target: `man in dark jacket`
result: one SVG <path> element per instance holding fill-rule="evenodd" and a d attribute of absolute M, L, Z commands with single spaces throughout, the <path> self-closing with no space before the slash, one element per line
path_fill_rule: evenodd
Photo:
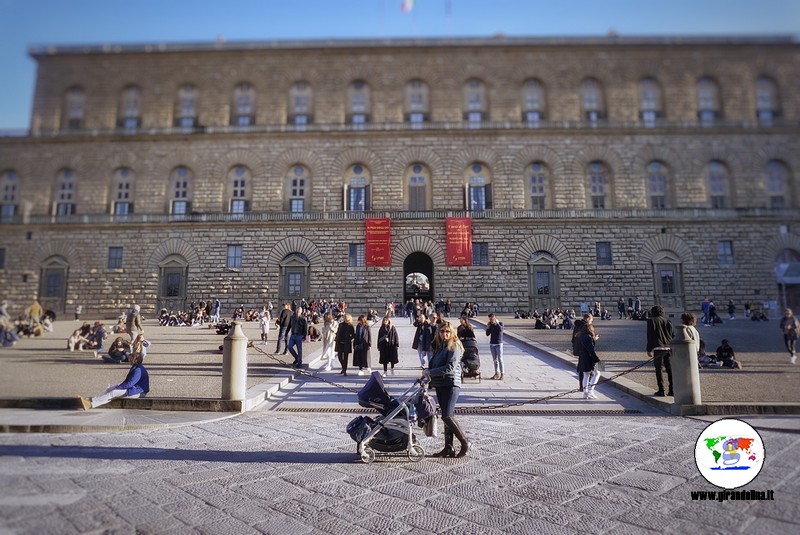
<path fill-rule="evenodd" d="M 302 364 L 303 351 L 302 347 L 304 339 L 308 336 L 308 324 L 306 319 L 303 314 L 303 308 L 298 306 L 295 310 L 295 314 L 291 317 L 289 327 L 290 336 L 287 345 L 288 352 L 294 357 L 293 367 L 300 368 Z"/>
<path fill-rule="evenodd" d="M 666 395 L 673 396 L 673 389 L 671 363 L 671 342 L 674 337 L 674 332 L 672 324 L 664 318 L 663 308 L 658 305 L 651 307 L 651 318 L 647 320 L 647 346 L 646 348 L 648 357 L 654 357 L 655 371 L 658 389 L 653 395 L 660 397 L 665 396 L 663 380 L 661 371 L 662 365 L 666 369 L 669 385 L 669 389 Z"/>
<path fill-rule="evenodd" d="M 292 317 L 292 312 L 288 303 L 284 303 L 283 307 L 276 321 L 279 331 L 275 353 L 280 353 L 281 340 L 284 342 L 284 349 L 283 354 L 288 353 L 288 346 L 289 324 Z"/>

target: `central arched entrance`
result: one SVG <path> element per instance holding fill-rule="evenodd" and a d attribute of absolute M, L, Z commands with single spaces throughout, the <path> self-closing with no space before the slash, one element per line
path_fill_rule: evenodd
<path fill-rule="evenodd" d="M 404 301 L 410 299 L 433 300 L 434 291 L 433 268 L 433 262 L 430 256 L 421 252 L 414 252 L 406 257 L 404 264 L 403 275 Z"/>

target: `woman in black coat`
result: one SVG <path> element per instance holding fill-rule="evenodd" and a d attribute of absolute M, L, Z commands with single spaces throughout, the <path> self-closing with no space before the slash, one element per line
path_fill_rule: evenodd
<path fill-rule="evenodd" d="M 383 365 L 383 376 L 386 377 L 388 365 L 391 365 L 391 374 L 394 375 L 394 368 L 398 361 L 398 356 L 399 338 L 396 329 L 392 324 L 391 320 L 388 316 L 383 319 L 378 335 L 379 363 Z"/>
<path fill-rule="evenodd" d="M 353 341 L 355 337 L 355 330 L 352 324 L 352 314 L 346 313 L 342 322 L 337 328 L 335 342 L 335 350 L 341 366 L 340 374 L 347 376 L 347 366 L 349 355 L 352 351 L 353 345 Z"/>
<path fill-rule="evenodd" d="M 598 399 L 593 390 L 600 377 L 598 366 L 600 359 L 595 351 L 595 344 L 596 336 L 591 322 L 586 322 L 574 339 L 574 347 L 577 353 L 578 359 L 578 363 L 577 370 L 579 374 L 583 374 L 583 395 L 584 399 Z"/>
<path fill-rule="evenodd" d="M 371 338 L 370 328 L 365 315 L 363 314 L 358 317 L 358 322 L 355 328 L 355 336 L 353 344 L 354 353 L 353 354 L 353 367 L 357 366 L 360 369 L 358 375 L 364 375 L 365 367 L 367 373 L 371 374 L 370 358 Z"/>

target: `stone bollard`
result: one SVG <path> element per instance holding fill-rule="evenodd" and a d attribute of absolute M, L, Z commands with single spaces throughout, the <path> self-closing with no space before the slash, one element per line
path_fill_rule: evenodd
<path fill-rule="evenodd" d="M 244 401 L 246 396 L 247 374 L 247 348 L 248 340 L 242 330 L 240 321 L 233 321 L 232 329 L 224 339 L 223 348 L 222 400 Z"/>
<path fill-rule="evenodd" d="M 675 330 L 675 335 L 671 345 L 671 353 L 674 396 L 674 404 L 679 405 L 701 405 L 701 394 L 697 353 L 693 340 L 687 336 L 686 325 L 678 325 Z"/>

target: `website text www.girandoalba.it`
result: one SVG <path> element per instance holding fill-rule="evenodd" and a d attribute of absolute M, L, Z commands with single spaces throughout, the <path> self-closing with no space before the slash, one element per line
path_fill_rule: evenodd
<path fill-rule="evenodd" d="M 691 499 L 694 501 L 718 501 L 718 502 L 739 500 L 758 501 L 765 501 L 774 500 L 774 490 L 756 491 L 758 490 L 720 490 L 718 491 L 691 491 Z"/>

